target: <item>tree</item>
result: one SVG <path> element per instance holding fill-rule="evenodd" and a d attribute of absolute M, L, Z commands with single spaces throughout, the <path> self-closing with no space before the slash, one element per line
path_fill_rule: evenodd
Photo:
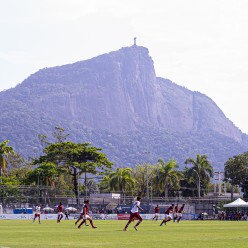
<path fill-rule="evenodd" d="M 31 171 L 33 166 L 32 163 L 24 159 L 20 154 L 16 153 L 12 154 L 10 154 L 7 158 L 8 167 L 7 168 L 7 176 L 13 177 L 13 176 L 20 181 L 21 184 L 23 184 L 26 178 L 28 173 Z"/>
<path fill-rule="evenodd" d="M 10 176 L 6 177 L 2 177 L 0 181 L 0 202 L 4 204 L 8 204 L 10 199 L 8 196 L 12 196 L 16 198 L 16 199 L 20 199 L 20 187 L 19 189 L 20 181 L 14 176 Z"/>
<path fill-rule="evenodd" d="M 37 199 L 40 203 L 44 198 L 46 205 L 47 199 L 47 197 L 49 201 L 48 186 L 50 186 L 52 190 L 53 189 L 55 188 L 55 181 L 63 171 L 59 168 L 57 168 L 55 164 L 48 162 L 42 162 L 38 167 L 33 170 L 29 172 L 26 178 L 25 183 L 29 184 L 33 184 L 37 185 Z"/>
<path fill-rule="evenodd" d="M 199 193 L 197 191 L 196 195 L 194 195 L 194 192 L 196 188 L 196 183 L 194 176 L 193 178 L 190 172 L 189 174 L 189 168 L 187 167 L 186 166 L 182 172 L 182 180 L 180 182 L 180 189 L 182 192 L 182 196 L 185 197 L 191 197 L 195 196 Z"/>
<path fill-rule="evenodd" d="M 86 188 L 87 186 L 87 191 L 90 193 L 94 193 L 98 192 L 99 194 L 99 190 L 98 185 L 94 179 L 90 178 L 92 179 L 88 179 L 87 181 Z"/>
<path fill-rule="evenodd" d="M 155 166 L 153 166 L 150 164 L 139 164 L 135 166 L 136 167 L 132 170 L 132 174 L 135 179 L 135 185 L 134 190 L 138 196 L 145 196 L 147 193 L 147 184 L 150 188 L 149 192 L 151 192 L 152 188 L 153 180 L 155 176 Z"/>
<path fill-rule="evenodd" d="M 109 192 L 110 190 L 110 186 L 109 182 L 110 180 L 109 173 L 105 175 L 104 175 L 100 182 L 99 187 L 100 190 L 104 192 Z"/>
<path fill-rule="evenodd" d="M 79 176 L 83 173 L 87 173 L 96 174 L 101 174 L 106 170 L 110 169 L 113 163 L 108 160 L 105 154 L 100 151 L 103 149 L 94 147 L 89 143 L 74 143 L 70 141 L 60 142 L 48 145 L 44 149 L 45 155 L 41 156 L 33 162 L 36 164 L 40 164 L 44 162 L 48 162 L 53 163 L 58 167 L 65 168 L 67 172 L 73 179 L 73 189 L 76 196 L 80 195 L 79 194 L 78 189 L 78 180 Z M 85 179 L 85 184 L 87 183 Z"/>
<path fill-rule="evenodd" d="M 109 176 L 110 180 L 109 181 L 110 190 L 113 190 L 120 191 L 123 197 L 124 196 L 127 191 L 131 191 L 134 187 L 135 181 L 133 177 L 132 176 L 132 169 L 130 168 L 117 168 L 116 171 L 112 172 Z"/>
<path fill-rule="evenodd" d="M 248 190 L 247 180 L 248 176 L 248 152 L 245 152 L 245 153 L 234 156 L 228 159 L 228 160 L 225 164 L 224 170 L 225 180 L 225 181 L 230 183 L 232 187 L 231 188 L 231 197 L 233 200 L 233 187 L 237 185 L 241 187 L 247 196 Z"/>
<path fill-rule="evenodd" d="M 47 162 L 42 162 L 41 165 L 36 168 L 28 173 L 26 180 L 29 183 L 34 183 L 39 186 L 39 185 L 50 186 L 53 188 L 55 187 L 55 178 L 59 176 L 63 171 L 53 163 Z"/>
<path fill-rule="evenodd" d="M 61 128 L 63 127 L 56 126 L 55 129 L 55 133 L 54 131 L 53 137 L 55 138 L 55 142 L 57 143 L 61 143 L 65 141 L 66 141 L 66 140 L 69 135 L 70 134 L 65 134 L 65 129 Z"/>
<path fill-rule="evenodd" d="M 166 163 L 163 159 L 159 159 L 158 162 L 159 167 L 160 165 L 160 169 L 156 178 L 156 180 L 158 184 L 158 186 L 161 192 L 164 192 L 164 197 L 167 198 L 169 194 L 169 190 L 173 188 L 178 190 L 179 188 L 180 176 L 180 172 L 176 170 L 178 167 L 178 165 L 176 161 L 174 160 L 170 160 Z"/>
<path fill-rule="evenodd" d="M 193 158 L 190 158 L 186 159 L 185 164 L 190 164 L 194 165 L 190 168 L 188 168 L 188 173 L 189 177 L 194 179 L 197 184 L 198 196 L 200 199 L 201 193 L 201 187 L 204 196 L 204 190 L 206 193 L 209 184 L 210 182 L 210 178 L 212 178 L 214 174 L 213 168 L 206 155 L 199 155 L 198 153 L 195 161 Z"/>
<path fill-rule="evenodd" d="M 70 135 L 65 133 L 65 129 L 61 127 L 57 126 L 55 126 L 55 130 L 53 134 L 54 142 L 54 143 L 60 143 L 66 141 L 66 140 L 68 137 Z M 43 149 L 47 146 L 53 143 L 53 142 L 50 142 L 46 139 L 48 139 L 47 135 L 39 134 L 38 137 L 43 148 Z"/>
<path fill-rule="evenodd" d="M 14 153 L 14 151 L 12 147 L 11 146 L 7 146 L 7 145 L 9 141 L 10 140 L 6 140 L 1 143 L 0 144 L 0 176 L 4 175 L 6 172 L 7 165 L 7 161 L 6 159 L 9 155 Z"/>

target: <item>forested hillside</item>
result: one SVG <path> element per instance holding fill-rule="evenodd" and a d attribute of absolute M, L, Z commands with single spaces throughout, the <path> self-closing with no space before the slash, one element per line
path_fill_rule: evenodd
<path fill-rule="evenodd" d="M 247 151 L 248 145 L 248 138 L 231 122 L 211 99 L 202 93 L 191 91 L 174 83 L 167 79 L 157 77 L 148 49 L 140 46 L 131 46 L 87 60 L 67 65 L 50 68 L 45 68 L 31 75 L 15 88 L 0 92 L 1 109 L 0 128 L 1 141 L 6 139 L 10 140 L 10 145 L 25 157 L 30 157 L 40 154 L 42 149 L 38 137 L 40 133 L 51 137 L 55 126 L 63 127 L 70 135 L 69 139 L 75 142 L 81 142 L 90 141 L 95 146 L 103 148 L 109 159 L 115 162 L 115 167 L 128 166 L 133 166 L 138 163 L 149 162 L 155 163 L 160 157 L 166 160 L 174 158 L 183 166 L 186 158 L 193 157 L 197 154 L 207 154 L 215 169 L 222 170 L 226 160 L 233 155 Z"/>

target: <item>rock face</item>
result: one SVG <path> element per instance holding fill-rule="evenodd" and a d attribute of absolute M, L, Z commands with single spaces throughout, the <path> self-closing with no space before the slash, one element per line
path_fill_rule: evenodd
<path fill-rule="evenodd" d="M 219 165 L 223 164 L 227 158 L 247 149 L 247 137 L 231 122 L 211 99 L 198 92 L 193 92 L 166 79 L 156 77 L 152 59 L 149 55 L 148 49 L 143 47 L 134 45 L 84 61 L 57 67 L 43 69 L 33 74 L 16 87 L 0 93 L 1 108 L 0 133 L 2 139 L 10 139 L 14 147 L 21 153 L 27 155 L 29 149 L 40 146 L 37 140 L 37 134 L 50 134 L 54 127 L 59 125 L 67 129 L 73 140 L 79 142 L 89 140 L 95 145 L 103 147 L 108 156 L 114 160 L 119 166 L 134 165 L 145 161 L 142 150 L 149 149 L 150 155 L 150 160 L 154 162 L 161 157 L 165 159 L 175 158 L 181 162 L 187 158 L 182 156 L 194 156 L 200 152 L 209 155 L 213 162 Z M 215 137 L 214 143 L 226 148 L 227 139 L 232 141 L 238 146 L 234 148 L 229 147 L 219 154 L 209 143 L 209 136 Z M 158 153 L 154 140 L 159 137 L 160 148 L 170 146 L 170 152 Z M 189 143 L 196 144 L 199 139 L 204 140 L 204 145 L 187 148 Z M 184 150 L 183 155 L 177 155 L 178 146 L 171 147 L 173 142 L 181 144 L 179 148 Z M 122 150 L 127 144 L 129 148 L 126 154 L 122 154 Z M 174 140 L 169 145 L 168 141 L 170 136 Z M 221 161 L 215 161 L 215 157 L 222 157 Z"/>

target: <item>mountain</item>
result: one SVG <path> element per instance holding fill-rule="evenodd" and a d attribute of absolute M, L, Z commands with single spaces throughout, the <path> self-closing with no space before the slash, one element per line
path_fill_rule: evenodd
<path fill-rule="evenodd" d="M 8 139 L 16 151 L 27 157 L 41 153 L 41 146 L 38 139 L 38 134 L 52 135 L 55 126 L 60 126 L 66 129 L 70 135 L 70 139 L 76 142 L 84 142 L 89 141 L 95 146 L 102 147 L 109 159 L 115 162 L 115 166 L 133 166 L 137 163 L 148 162 L 154 163 L 160 158 L 166 160 L 174 158 L 182 165 L 187 157 L 194 157 L 198 154 L 207 154 L 214 167 L 219 170 L 223 170 L 223 165 L 228 158 L 239 153 L 246 151 L 248 147 L 248 136 L 244 134 L 231 122 L 211 99 L 205 95 L 198 92 L 193 92 L 170 81 L 156 76 L 152 59 L 147 48 L 134 45 L 110 53 L 101 55 L 91 59 L 66 65 L 42 69 L 30 76 L 14 88 L 0 92 L 1 109 L 0 128 L 0 134 L 1 140 Z"/>

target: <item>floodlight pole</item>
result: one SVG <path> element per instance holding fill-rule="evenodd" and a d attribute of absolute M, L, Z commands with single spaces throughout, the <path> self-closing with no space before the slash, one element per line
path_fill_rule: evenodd
<path fill-rule="evenodd" d="M 80 203 L 79 202 L 79 170 L 77 170 L 77 178 L 78 176 L 77 181 L 77 207 L 79 208 Z"/>
<path fill-rule="evenodd" d="M 148 167 L 146 163 L 146 183 L 147 195 L 147 199 L 149 202 L 149 193 L 148 180 Z"/>
<path fill-rule="evenodd" d="M 146 160 L 145 164 L 146 172 L 146 190 L 147 200 L 149 203 L 149 186 L 148 183 L 149 185 L 148 180 L 148 165 Z M 149 155 L 147 157 L 148 159 L 149 156 L 150 151 L 149 153 L 149 151 L 145 151 L 145 154 Z"/>

